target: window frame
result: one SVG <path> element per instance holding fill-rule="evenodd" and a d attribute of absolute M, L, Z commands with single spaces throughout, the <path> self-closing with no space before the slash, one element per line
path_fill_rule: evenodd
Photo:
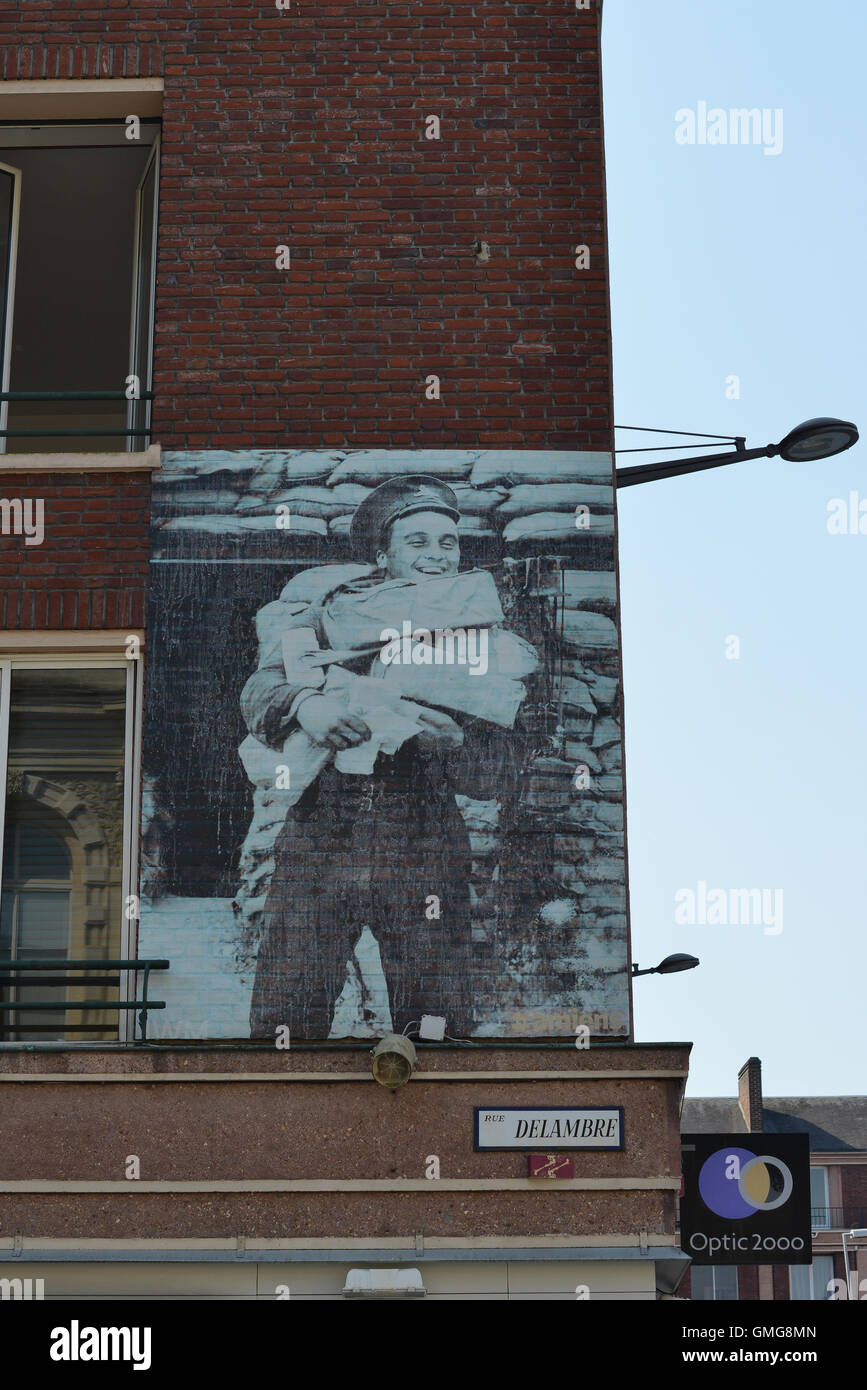
<path fill-rule="evenodd" d="M 136 344 L 140 312 L 139 267 L 142 236 L 141 217 L 141 192 L 148 170 L 154 169 L 154 202 L 151 235 L 151 264 L 148 279 L 149 327 L 145 369 L 140 375 L 140 390 L 152 390 L 156 303 L 156 282 L 162 142 L 162 111 L 159 115 L 141 115 L 142 142 L 151 148 L 136 194 L 132 234 L 132 250 L 130 330 L 125 376 L 135 371 Z M 55 117 L 21 119 L 0 117 L 0 149 L 124 147 L 127 143 L 123 135 L 125 116 Z M 0 392 L 10 391 L 16 271 L 19 248 L 19 229 L 24 171 L 0 160 L 0 168 L 14 177 L 9 253 L 9 270 L 5 305 L 1 303 L 2 335 L 0 346 Z M 119 435 L 119 447 L 103 453 L 143 454 L 152 446 L 152 435 L 142 436 Z M 129 399 L 125 405 L 125 429 L 134 428 L 137 402 Z M 144 429 L 152 430 L 152 401 L 144 401 L 142 415 Z M 23 469 L 28 458 L 46 456 L 42 450 L 38 455 L 12 453 L 13 465 Z M 8 428 L 9 402 L 0 400 L 0 432 Z M 71 435 L 57 442 L 75 451 L 80 437 Z M 8 453 L 7 435 L 0 433 L 0 457 Z M 47 457 L 66 452 L 65 448 L 49 449 Z M 123 389 L 120 377 L 116 389 Z"/>
<path fill-rule="evenodd" d="M 0 160 L 0 170 L 12 175 L 13 181 L 12 211 L 10 221 L 7 277 L 5 297 L 0 307 L 0 318 L 2 322 L 2 339 L 0 343 L 0 391 L 8 393 L 11 376 L 11 357 L 19 231 L 23 170 Z M 9 403 L 5 399 L 0 404 L 0 431 L 7 428 Z M 7 452 L 7 439 L 4 432 L 0 437 L 0 456 Z"/>
<path fill-rule="evenodd" d="M 717 1265 L 699 1266 L 693 1265 L 691 1278 L 694 1277 L 694 1271 L 699 1268 L 710 1270 L 711 1276 L 712 1300 L 700 1299 L 691 1299 L 691 1301 L 740 1301 L 740 1289 L 739 1266 L 735 1265 L 715 1266 Z M 717 1269 L 734 1270 L 735 1289 L 734 1299 L 720 1299 L 717 1294 Z"/>
<path fill-rule="evenodd" d="M 833 1281 L 835 1277 L 835 1264 L 832 1252 L 824 1251 L 818 1254 L 814 1253 L 810 1265 L 789 1265 L 788 1292 L 790 1301 L 828 1301 L 829 1296 L 827 1290 L 828 1282 Z M 830 1280 L 826 1280 L 821 1297 L 816 1298 L 815 1265 L 818 1260 L 827 1260 L 830 1264 Z M 793 1295 L 793 1282 L 796 1270 L 807 1270 L 809 1282 L 809 1297 L 805 1299 L 798 1298 Z"/>
<path fill-rule="evenodd" d="M 59 841 L 68 859 L 68 869 L 60 887 L 58 876 L 39 878 L 21 873 L 21 825 L 16 826 L 15 862 L 10 873 L 4 876 L 4 897 L 7 893 L 12 901 L 10 928 L 11 945 L 9 954 L 13 960 L 25 956 L 44 954 L 44 950 L 20 949 L 20 931 L 22 899 L 27 893 L 51 894 L 64 897 L 66 908 L 65 942 L 61 948 L 49 951 L 50 955 L 72 957 L 71 941 L 73 916 L 72 903 L 75 887 L 75 871 L 72 849 L 66 840 Z M 22 991 L 39 991 L 39 978 L 22 986 L 15 984 L 9 986 L 9 1001 L 22 999 Z M 45 1023 L 46 1032 L 62 1031 L 63 1019 L 55 1017 Z M 40 807 L 41 818 L 50 819 L 54 831 L 53 816 Z M 3 1030 L 14 1034 L 21 1033 L 16 1023 Z M 7 1041 L 31 1041 L 29 1037 L 16 1036 Z M 57 1000 L 68 1000 L 68 989 Z M 32 1013 L 27 1020 L 31 1023 L 39 1021 Z M 3 850 L 5 855 L 6 846 L 4 841 Z"/>
<path fill-rule="evenodd" d="M 72 648 L 61 654 L 55 652 L 16 654 L 0 651 L 0 884 L 3 879 L 3 858 L 12 673 L 16 670 L 100 669 L 113 668 L 126 670 L 124 750 L 123 833 L 122 842 L 120 959 L 137 958 L 138 914 L 129 918 L 125 906 L 132 895 L 138 900 L 139 828 L 143 670 L 143 653 L 133 660 L 120 652 L 100 653 Z M 133 1010 L 120 1010 L 117 1041 L 128 1042 L 134 1039 L 135 1022 Z M 135 997 L 135 981 L 129 981 L 133 971 L 120 971 L 119 999 L 127 1002 Z M 69 1038 L 58 1044 L 69 1048 L 75 1045 Z M 0 1042 L 0 1047 L 21 1045 Z"/>
<path fill-rule="evenodd" d="M 156 279 L 158 247 L 161 158 L 161 128 L 151 144 L 151 151 L 137 189 L 134 220 L 129 352 L 128 373 L 133 374 L 140 366 L 136 359 L 142 306 L 139 290 L 141 250 L 144 232 L 142 212 L 143 191 L 149 172 L 153 168 L 154 185 L 151 236 L 151 255 L 147 294 L 148 306 L 148 340 L 145 352 L 144 371 L 140 376 L 139 390 L 152 391 L 156 303 Z M 137 417 L 135 399 L 127 401 L 126 428 L 134 428 Z M 143 428 L 151 430 L 153 401 L 143 401 Z M 125 443 L 127 453 L 141 452 L 139 437 L 127 435 Z"/>
<path fill-rule="evenodd" d="M 828 1166 L 824 1164 L 811 1164 L 810 1169 L 811 1195 L 811 1225 L 813 1230 L 829 1230 L 833 1229 L 831 1218 L 829 1174 Z M 822 1174 L 824 1185 L 824 1200 L 822 1205 L 826 1214 L 826 1220 L 824 1224 L 812 1221 L 812 1211 L 815 1210 L 812 1200 L 812 1183 L 814 1174 Z"/>

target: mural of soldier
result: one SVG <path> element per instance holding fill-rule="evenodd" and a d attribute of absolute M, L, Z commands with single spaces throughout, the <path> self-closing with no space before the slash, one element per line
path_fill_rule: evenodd
<path fill-rule="evenodd" d="M 533 647 L 505 629 L 493 578 L 483 570 L 460 571 L 459 510 L 455 491 L 436 478 L 418 474 L 390 479 L 373 490 L 355 512 L 350 533 L 362 565 L 321 567 L 303 575 L 310 601 L 287 619 L 279 640 L 267 647 L 241 694 L 241 709 L 252 738 L 281 754 L 295 797 L 276 842 L 251 1005 L 251 1037 L 273 1037 L 281 1024 L 295 1037 L 327 1038 L 354 945 L 367 926 L 378 944 L 394 1028 L 401 1032 L 424 1012 L 445 1015 L 450 1036 L 468 1037 L 475 1029 L 474 997 L 480 982 L 489 989 L 497 967 L 484 943 L 473 941 L 470 917 L 471 844 L 454 796 L 496 797 L 513 754 L 510 732 L 526 688 L 520 682 L 538 663 Z"/>

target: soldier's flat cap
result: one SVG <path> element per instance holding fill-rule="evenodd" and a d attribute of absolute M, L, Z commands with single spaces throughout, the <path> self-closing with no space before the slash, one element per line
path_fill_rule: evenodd
<path fill-rule="evenodd" d="M 456 495 L 451 487 L 435 477 L 420 474 L 403 476 L 388 480 L 377 487 L 358 506 L 350 527 L 351 540 L 357 552 L 367 557 L 374 557 L 388 527 L 400 518 L 421 511 L 433 511 L 445 513 L 456 522 L 461 518 Z"/>

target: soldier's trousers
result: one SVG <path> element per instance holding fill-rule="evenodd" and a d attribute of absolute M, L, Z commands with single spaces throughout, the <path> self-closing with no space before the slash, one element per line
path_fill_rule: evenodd
<path fill-rule="evenodd" d="M 327 1038 L 335 1006 L 346 979 L 347 965 L 362 929 L 369 926 L 379 946 L 394 1028 L 399 1032 L 424 1012 L 446 1016 L 449 1035 L 466 1038 L 475 1029 L 474 997 L 489 982 L 482 949 L 472 943 L 469 894 L 471 855 L 468 835 L 440 759 L 418 752 L 412 740 L 390 758 L 380 754 L 372 776 L 349 776 L 327 767 L 290 812 L 275 844 L 275 867 L 263 913 L 263 929 L 251 1006 L 251 1036 L 274 1038 L 277 1025 L 289 1026 L 291 1038 Z"/>

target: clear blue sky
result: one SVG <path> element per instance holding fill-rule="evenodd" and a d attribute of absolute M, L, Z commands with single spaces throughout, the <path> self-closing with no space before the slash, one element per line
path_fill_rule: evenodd
<path fill-rule="evenodd" d="M 698 970 L 635 981 L 636 1038 L 694 1041 L 688 1095 L 733 1095 L 739 1066 L 752 1054 L 762 1058 L 765 1096 L 867 1093 L 867 534 L 829 535 L 827 503 L 855 491 L 867 500 L 867 443 L 823 463 L 795 464 L 761 460 L 625 490 L 618 495 L 633 955 L 644 967 L 679 949 L 701 957 Z M 867 7 L 852 0 L 728 0 L 604 0 L 603 69 L 617 423 L 745 435 L 749 446 L 776 441 L 803 419 L 825 414 L 853 420 L 867 433 L 864 351 L 867 171 L 864 70 Z M 711 889 L 783 889 L 783 931 L 766 935 L 761 925 L 675 925 L 675 893 L 701 881 Z M 758 146 L 677 144 L 675 111 L 707 107 L 783 109 L 783 144 L 775 157 Z M 726 660 L 725 639 L 740 637 L 740 659 Z M 726 377 L 740 378 L 740 399 L 726 399 Z M 652 442 L 622 431 L 619 448 Z"/>

